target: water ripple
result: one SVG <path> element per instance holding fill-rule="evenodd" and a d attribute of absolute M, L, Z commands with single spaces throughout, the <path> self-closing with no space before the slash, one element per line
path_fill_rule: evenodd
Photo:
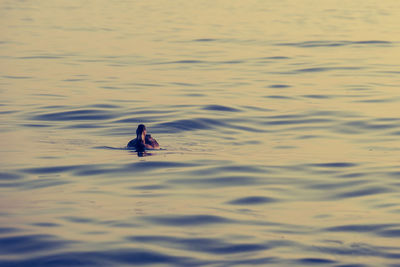
<path fill-rule="evenodd" d="M 328 264 L 332 264 L 337 263 L 336 261 L 328 259 L 320 258 L 303 258 L 301 259 L 296 260 L 292 263 L 297 264 L 315 265 Z"/>
<path fill-rule="evenodd" d="M 218 39 L 208 38 L 202 38 L 200 39 L 194 39 L 193 42 L 213 42 L 218 41 Z"/>
<path fill-rule="evenodd" d="M 380 232 L 386 230 L 387 228 L 394 227 L 399 227 L 400 225 L 398 224 L 352 224 L 348 225 L 344 225 L 327 228 L 324 230 L 331 232 L 354 232 L 361 233 L 365 232 L 367 233 Z"/>
<path fill-rule="evenodd" d="M 3 180 L 7 181 L 12 180 L 10 181 L 18 180 L 23 178 L 23 176 L 19 174 L 13 173 L 0 172 L 0 180 Z"/>
<path fill-rule="evenodd" d="M 167 168 L 174 168 L 193 167 L 198 166 L 198 164 L 197 163 L 183 162 L 163 161 L 154 161 L 148 162 L 145 161 L 141 162 L 137 162 L 125 165 L 124 166 L 126 170 L 155 170 L 159 169 L 164 170 Z"/>
<path fill-rule="evenodd" d="M 356 243 L 342 244 L 340 241 L 337 246 L 327 246 L 323 245 L 316 247 L 309 248 L 310 250 L 335 256 L 340 255 L 346 256 L 347 255 L 352 257 L 356 256 L 361 257 L 377 257 L 391 259 L 400 259 L 400 253 L 393 253 L 388 251 L 394 248 L 389 247 L 379 246 L 374 246 L 369 244 L 363 243 Z M 361 264 L 355 264 L 354 266 L 368 266 Z M 342 266 L 353 266 L 352 264 L 348 265 L 339 265 Z"/>
<path fill-rule="evenodd" d="M 295 70 L 294 72 L 300 72 L 298 73 L 308 72 L 306 73 L 321 72 L 331 71 L 340 70 L 359 70 L 363 68 L 361 67 L 315 67 L 311 68 L 304 68 Z"/>
<path fill-rule="evenodd" d="M 282 46 L 293 46 L 303 48 L 327 47 L 337 47 L 355 45 L 366 45 L 383 46 L 387 46 L 392 44 L 392 42 L 380 40 L 368 40 L 364 41 L 311 41 L 288 43 L 279 43 L 275 45 Z"/>
<path fill-rule="evenodd" d="M 151 216 L 143 217 L 144 220 L 150 222 L 154 224 L 159 224 L 167 226 L 186 226 L 184 227 L 191 226 L 205 225 L 214 224 L 223 224 L 235 222 L 233 220 L 218 216 L 210 215 L 177 215 L 175 216 Z"/>
<path fill-rule="evenodd" d="M 377 232 L 377 235 L 384 237 L 395 238 L 399 238 L 400 236 L 400 227 L 394 229 L 390 229 L 382 230 Z M 400 254 L 399 257 L 400 259 Z"/>
<path fill-rule="evenodd" d="M 360 188 L 353 190 L 349 192 L 340 193 L 334 196 L 334 199 L 340 199 L 351 198 L 367 196 L 372 195 L 380 194 L 384 193 L 393 192 L 393 190 L 388 188 L 377 186 L 370 186 L 372 187 L 362 188 L 360 190 Z"/>
<path fill-rule="evenodd" d="M 256 177 L 240 176 L 221 176 L 223 177 L 209 178 L 204 178 L 196 179 L 198 178 L 184 179 L 172 179 L 167 182 L 169 183 L 174 184 L 191 185 L 189 184 L 208 187 L 226 187 L 245 186 L 249 186 L 253 185 L 262 184 L 262 179 Z"/>
<path fill-rule="evenodd" d="M 282 125 L 299 124 L 318 124 L 323 123 L 330 122 L 333 120 L 327 119 L 298 119 L 294 120 L 277 120 L 266 122 L 266 124 L 271 125 Z"/>
<path fill-rule="evenodd" d="M 0 260 L 0 265 L 4 267 L 19 266 L 33 266 L 31 267 L 48 266 L 60 267 L 65 266 L 99 266 L 122 265 L 154 265 L 158 264 L 174 266 L 192 266 L 203 265 L 206 263 L 200 260 L 196 261 L 186 257 L 179 257 L 156 252 L 143 250 L 144 249 L 123 249 L 117 250 L 113 250 L 86 252 L 77 251 L 56 253 L 52 255 L 32 257 L 32 258 L 13 260 Z"/>
<path fill-rule="evenodd" d="M 85 110 L 84 109 L 81 109 L 77 110 L 61 112 L 58 112 L 42 114 L 33 116 L 31 119 L 35 120 L 54 121 L 64 121 L 85 120 L 105 120 L 113 118 L 115 118 L 117 115 L 111 113 L 104 110 L 89 109 Z"/>
<path fill-rule="evenodd" d="M 311 164 L 309 165 L 315 167 L 328 168 L 348 168 L 357 166 L 358 164 L 347 162 L 331 162 L 327 163 L 321 163 Z"/>
<path fill-rule="evenodd" d="M 267 250 L 275 247 L 281 245 L 271 242 L 270 245 L 257 244 L 253 243 L 247 243 L 233 244 L 222 240 L 209 238 L 180 238 L 169 236 L 132 236 L 127 238 L 129 240 L 135 242 L 148 243 L 170 247 L 192 251 L 202 252 L 221 255 L 222 254 L 228 254 L 245 253 L 257 251 Z"/>
<path fill-rule="evenodd" d="M 235 112 L 239 112 L 240 110 L 238 109 L 226 106 L 218 105 L 209 105 L 207 106 L 206 106 L 202 109 L 213 111 L 218 111 Z"/>
<path fill-rule="evenodd" d="M 172 132 L 181 131 L 187 131 L 200 130 L 211 129 L 215 127 L 215 125 L 221 125 L 225 124 L 217 120 L 216 120 L 200 118 L 198 119 L 193 119 L 177 120 L 170 122 L 161 123 L 156 126 L 163 129 L 171 129 L 168 131 L 174 131 Z"/>
<path fill-rule="evenodd" d="M 85 166 L 86 165 L 68 165 L 66 166 L 61 166 L 43 167 L 33 168 L 23 169 L 20 171 L 31 174 L 45 174 L 60 173 L 74 170 L 78 170 Z"/>
<path fill-rule="evenodd" d="M 3 76 L 4 78 L 9 79 L 23 80 L 27 79 L 31 79 L 34 77 L 28 76 L 13 76 L 9 75 L 11 76 L 5 75 L 7 76 Z"/>
<path fill-rule="evenodd" d="M 237 205 L 258 205 L 262 204 L 271 203 L 277 202 L 277 199 L 268 197 L 258 196 L 252 196 L 248 197 L 240 198 L 227 202 L 230 204 Z"/>
<path fill-rule="evenodd" d="M 37 222 L 39 223 L 34 223 L 31 225 L 35 226 L 47 228 L 52 227 L 57 227 L 61 226 L 60 224 L 48 222 Z"/>
<path fill-rule="evenodd" d="M 59 248 L 64 247 L 72 242 L 60 240 L 50 235 L 22 235 L 20 236 L 16 236 L 0 237 L 1 255 L 14 254 L 20 254 L 41 251 L 45 251 L 54 250 Z"/>
<path fill-rule="evenodd" d="M 275 88 L 280 89 L 292 87 L 290 85 L 282 84 L 274 84 L 267 87 L 271 88 Z"/>
<path fill-rule="evenodd" d="M 5 234 L 14 233 L 20 231 L 20 229 L 11 227 L 0 227 L 0 233 L 1 235 Z"/>

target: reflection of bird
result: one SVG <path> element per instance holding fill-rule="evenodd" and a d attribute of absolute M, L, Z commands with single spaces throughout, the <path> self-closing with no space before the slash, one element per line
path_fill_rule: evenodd
<path fill-rule="evenodd" d="M 147 131 L 145 125 L 141 124 L 139 124 L 137 129 L 136 131 L 137 137 L 129 142 L 127 145 L 128 148 L 134 148 L 138 151 L 143 151 L 146 149 L 158 149 L 160 148 L 158 142 L 153 138 L 152 138 L 150 134 L 147 134 Z"/>

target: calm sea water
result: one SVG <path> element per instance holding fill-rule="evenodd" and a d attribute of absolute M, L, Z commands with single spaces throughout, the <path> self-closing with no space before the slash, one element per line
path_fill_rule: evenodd
<path fill-rule="evenodd" d="M 207 0 L 201 1 L 65 1 L 3 1 L 0 7 L 0 266 L 129 266 L 133 265 L 210 266 L 400 266 L 400 3 L 396 0 L 256 1 Z M 163 149 L 143 155 L 124 149 L 139 123 L 144 123 Z"/>

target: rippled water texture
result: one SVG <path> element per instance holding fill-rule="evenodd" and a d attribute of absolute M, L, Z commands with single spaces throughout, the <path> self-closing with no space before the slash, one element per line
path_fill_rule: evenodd
<path fill-rule="evenodd" d="M 400 4 L 398 0 L 250 1 L 219 0 L 215 1 L 92 1 L 4 1 L 0 6 L 0 266 L 130 266 L 134 265 L 207 266 L 400 266 Z M 124 147 L 134 136 L 138 123 L 144 123 L 163 149 L 139 154 Z"/>

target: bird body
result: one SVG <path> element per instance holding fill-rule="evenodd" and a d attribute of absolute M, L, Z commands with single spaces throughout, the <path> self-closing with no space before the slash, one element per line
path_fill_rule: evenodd
<path fill-rule="evenodd" d="M 140 124 L 137 129 L 136 131 L 137 137 L 129 142 L 127 145 L 128 148 L 133 148 L 137 150 L 138 151 L 143 151 L 147 149 L 160 149 L 160 147 L 157 141 L 149 134 L 147 134 L 147 131 L 145 125 L 141 124 Z"/>

